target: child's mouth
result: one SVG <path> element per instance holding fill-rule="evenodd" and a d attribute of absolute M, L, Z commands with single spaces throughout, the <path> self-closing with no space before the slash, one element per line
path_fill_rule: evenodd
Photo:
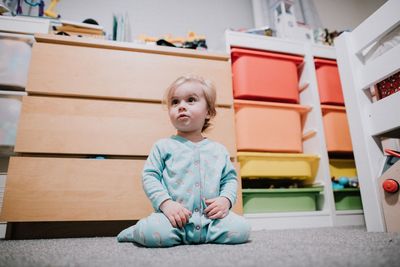
<path fill-rule="evenodd" d="M 179 119 L 189 118 L 189 116 L 184 114 L 182 114 L 178 116 L 178 120 Z"/>

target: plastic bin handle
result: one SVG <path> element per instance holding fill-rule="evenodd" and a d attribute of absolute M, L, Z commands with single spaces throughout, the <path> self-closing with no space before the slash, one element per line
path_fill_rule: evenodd
<path fill-rule="evenodd" d="M 316 135 L 317 131 L 313 129 L 310 130 L 304 133 L 302 137 L 302 141 L 303 141 L 307 140 Z"/>
<path fill-rule="evenodd" d="M 308 106 L 296 104 L 292 104 L 276 102 L 257 101 L 251 100 L 241 100 L 235 99 L 234 102 L 234 107 L 237 108 L 245 106 L 258 106 L 263 107 L 278 108 L 296 110 L 301 114 L 306 114 L 312 110 L 312 106 Z"/>
<path fill-rule="evenodd" d="M 309 85 L 309 82 L 305 82 L 305 83 L 299 86 L 299 91 L 300 93 L 309 87 L 310 83 Z"/>

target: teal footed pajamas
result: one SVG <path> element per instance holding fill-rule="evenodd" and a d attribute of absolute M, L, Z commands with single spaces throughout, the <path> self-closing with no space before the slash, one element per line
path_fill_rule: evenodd
<path fill-rule="evenodd" d="M 182 228 L 174 228 L 164 214 L 159 212 L 152 213 L 149 217 L 140 220 L 137 224 L 122 231 L 117 237 L 119 242 L 135 242 L 147 247 L 168 247 L 183 244 L 217 243 L 220 244 L 237 244 L 247 242 L 250 232 L 250 227 L 243 217 L 236 214 L 230 211 L 228 215 L 222 219 L 211 220 L 205 218 L 203 214 L 200 219 L 192 217 L 186 225 Z M 204 226 L 200 226 L 196 221 L 202 221 Z"/>
<path fill-rule="evenodd" d="M 205 200 L 221 196 L 228 198 L 233 206 L 236 200 L 237 180 L 237 174 L 229 158 L 229 154 L 224 146 L 208 139 L 195 143 L 179 136 L 172 136 L 171 138 L 161 139 L 153 147 L 144 167 L 142 178 L 144 190 L 156 211 L 149 216 L 140 220 L 137 224 L 122 231 L 117 238 L 119 242 L 135 242 L 147 247 L 166 247 L 181 244 L 215 243 L 224 244 L 234 244 L 243 243 L 248 240 L 250 232 L 250 226 L 244 218 L 230 211 L 228 215 L 221 219 L 210 220 L 202 213 L 206 207 Z M 161 203 L 169 199 L 180 203 L 193 213 L 189 221 L 183 228 L 174 228 L 168 219 L 159 209 Z"/>

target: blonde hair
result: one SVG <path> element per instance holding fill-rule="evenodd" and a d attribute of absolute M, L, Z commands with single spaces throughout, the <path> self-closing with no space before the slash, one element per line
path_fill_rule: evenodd
<path fill-rule="evenodd" d="M 186 75 L 178 78 L 168 87 L 166 91 L 163 99 L 163 103 L 167 105 L 168 109 L 171 107 L 171 99 L 176 88 L 177 88 L 183 84 L 191 82 L 199 84 L 204 94 L 207 105 L 209 118 L 206 118 L 204 124 L 202 128 L 202 133 L 211 126 L 210 120 L 217 115 L 216 108 L 216 89 L 214 85 L 211 81 L 195 75 Z"/>

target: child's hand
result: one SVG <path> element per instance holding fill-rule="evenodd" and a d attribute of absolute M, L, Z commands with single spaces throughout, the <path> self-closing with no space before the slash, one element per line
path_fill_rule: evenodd
<path fill-rule="evenodd" d="M 190 217 L 192 213 L 182 205 L 180 203 L 173 201 L 169 199 L 169 200 L 164 201 L 160 206 L 160 210 L 164 213 L 171 223 L 173 227 L 177 228 L 177 227 L 181 228 L 188 222 Z"/>
<path fill-rule="evenodd" d="M 208 199 L 205 201 L 208 207 L 204 210 L 205 213 L 208 218 L 213 219 L 221 219 L 228 215 L 229 210 L 230 206 L 230 201 L 225 197 L 216 197 L 218 198 Z"/>

